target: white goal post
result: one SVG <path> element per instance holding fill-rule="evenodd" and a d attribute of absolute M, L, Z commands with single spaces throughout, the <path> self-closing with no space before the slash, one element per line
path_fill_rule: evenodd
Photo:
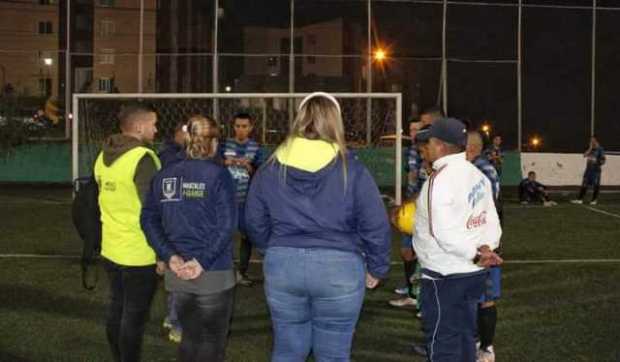
<path fill-rule="evenodd" d="M 286 133 L 301 100 L 310 93 L 139 93 L 91 94 L 78 93 L 73 95 L 72 112 L 72 180 L 84 175 L 85 162 L 92 162 L 92 158 L 85 161 L 80 153 L 86 148 L 99 148 L 104 137 L 110 134 L 112 120 L 116 117 L 119 103 L 130 101 L 155 102 L 167 113 L 168 126 L 162 125 L 162 116 L 159 111 L 158 129 L 172 126 L 174 117 L 190 114 L 201 113 L 210 115 L 217 120 L 226 117 L 230 118 L 231 112 L 258 104 L 256 111 L 257 127 L 260 131 L 259 140 L 265 143 L 278 143 L 278 137 Z M 347 133 L 347 142 L 359 146 L 361 150 L 368 149 L 382 140 L 388 139 L 394 141 L 394 174 L 394 200 L 399 205 L 402 200 L 402 138 L 402 93 L 330 93 L 341 102 L 346 133 L 350 125 L 356 131 Z M 278 117 L 279 123 L 274 125 L 270 118 Z M 99 125 L 108 122 L 104 128 Z M 277 114 L 272 109 L 277 107 Z"/>

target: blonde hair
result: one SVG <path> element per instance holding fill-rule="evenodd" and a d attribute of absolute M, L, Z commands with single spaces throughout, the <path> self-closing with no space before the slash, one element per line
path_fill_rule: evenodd
<path fill-rule="evenodd" d="M 291 126 L 290 132 L 285 140 L 272 155 L 273 161 L 278 151 L 284 148 L 295 138 L 300 137 L 312 140 L 321 140 L 338 146 L 338 153 L 343 162 L 344 168 L 343 168 L 345 187 L 347 180 L 347 170 L 346 157 L 348 152 L 344 135 L 344 127 L 339 105 L 333 100 L 324 96 L 317 95 L 303 100 L 296 117 Z"/>
<path fill-rule="evenodd" d="M 212 158 L 216 155 L 218 143 L 219 130 L 217 122 L 215 120 L 205 116 L 199 115 L 195 115 L 190 117 L 187 123 L 187 128 L 185 144 L 186 156 L 191 159 L 207 159 Z"/>

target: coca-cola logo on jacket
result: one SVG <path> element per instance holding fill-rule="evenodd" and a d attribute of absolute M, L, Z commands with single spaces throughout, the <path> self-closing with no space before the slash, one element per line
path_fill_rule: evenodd
<path fill-rule="evenodd" d="M 466 225 L 466 226 L 468 230 L 479 227 L 486 224 L 486 216 L 487 212 L 483 210 L 483 212 L 476 216 L 475 215 L 471 215 L 468 219 Z"/>

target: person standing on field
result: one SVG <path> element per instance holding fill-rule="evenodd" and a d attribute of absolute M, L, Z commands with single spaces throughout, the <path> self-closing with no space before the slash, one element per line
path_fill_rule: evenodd
<path fill-rule="evenodd" d="M 466 126 L 455 118 L 443 118 L 433 123 L 430 129 L 427 155 L 434 171 L 423 186 L 416 203 L 416 220 L 413 238 L 413 245 L 422 269 L 421 304 L 423 328 L 426 339 L 427 358 L 432 362 L 449 361 L 476 361 L 476 338 L 478 302 L 483 294 L 488 267 L 501 264 L 502 260 L 493 250 L 498 247 L 501 234 L 501 228 L 495 206 L 492 186 L 488 179 L 472 164 L 468 162 L 463 151 L 467 137 Z"/>
<path fill-rule="evenodd" d="M 99 188 L 99 201 L 102 225 L 102 244 L 101 253 L 105 270 L 109 279 L 110 295 L 107 314 L 106 332 L 114 361 L 125 362 L 139 361 L 145 325 L 148 317 L 150 306 L 157 286 L 156 263 L 155 253 L 148 243 L 140 225 L 141 209 L 147 195 L 152 177 L 160 167 L 159 159 L 149 146 L 153 143 L 156 134 L 157 115 L 152 109 L 141 104 L 133 104 L 123 107 L 119 115 L 121 133 L 110 136 L 105 142 L 102 151 L 97 158 L 94 169 L 94 175 Z"/>
<path fill-rule="evenodd" d="M 253 285 L 253 281 L 248 277 L 247 273 L 252 252 L 252 244 L 249 239 L 246 228 L 246 223 L 245 210 L 247 194 L 251 180 L 254 174 L 264 161 L 264 152 L 258 143 L 250 137 L 253 130 L 254 124 L 253 118 L 247 113 L 237 113 L 233 119 L 233 123 L 234 137 L 226 140 L 221 147 L 221 155 L 224 161 L 235 182 L 236 188 L 236 201 L 238 209 L 238 230 L 241 235 L 238 273 L 237 278 L 240 285 L 249 287 Z"/>
<path fill-rule="evenodd" d="M 349 361 L 353 336 L 365 295 L 365 287 L 374 288 L 389 271 L 391 246 L 390 227 L 386 211 L 376 184 L 366 167 L 347 150 L 340 107 L 336 99 L 327 93 L 317 92 L 306 97 L 301 103 L 298 114 L 285 141 L 280 145 L 273 156 L 258 172 L 251 185 L 246 208 L 248 231 L 255 246 L 264 253 L 265 292 L 272 319 L 274 335 L 272 362 L 304 362 L 312 351 L 316 361 Z"/>

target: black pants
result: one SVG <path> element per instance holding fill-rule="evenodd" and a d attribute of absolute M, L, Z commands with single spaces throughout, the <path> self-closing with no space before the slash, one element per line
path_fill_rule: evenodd
<path fill-rule="evenodd" d="M 110 302 L 108 308 L 106 328 L 107 337 L 115 362 L 127 362 L 140 361 L 142 341 L 145 327 L 148 317 L 151 303 L 157 287 L 157 276 L 155 270 L 155 265 L 144 266 L 140 267 L 123 266 L 104 259 L 104 267 L 109 278 L 110 292 Z"/>
<path fill-rule="evenodd" d="M 239 272 L 245 276 L 249 268 L 249 264 L 252 252 L 252 245 L 249 239 L 246 234 L 241 234 L 240 246 L 239 265 Z"/>
<path fill-rule="evenodd" d="M 523 187 L 521 184 L 519 187 L 519 198 L 521 202 L 525 201 L 532 202 L 542 202 L 549 201 L 550 199 L 547 192 L 542 189 L 530 189 Z"/>
<path fill-rule="evenodd" d="M 601 173 L 593 171 L 586 171 L 584 174 L 581 188 L 578 197 L 579 200 L 583 200 L 589 186 L 591 185 L 593 189 L 592 201 L 596 201 L 598 197 L 600 189 Z"/>
<path fill-rule="evenodd" d="M 228 332 L 234 304 L 234 287 L 222 292 L 205 295 L 199 295 L 181 292 L 175 292 L 177 300 L 177 312 L 183 332 L 182 340 L 179 349 L 179 361 L 183 362 L 206 361 L 215 362 L 224 361 Z"/>

